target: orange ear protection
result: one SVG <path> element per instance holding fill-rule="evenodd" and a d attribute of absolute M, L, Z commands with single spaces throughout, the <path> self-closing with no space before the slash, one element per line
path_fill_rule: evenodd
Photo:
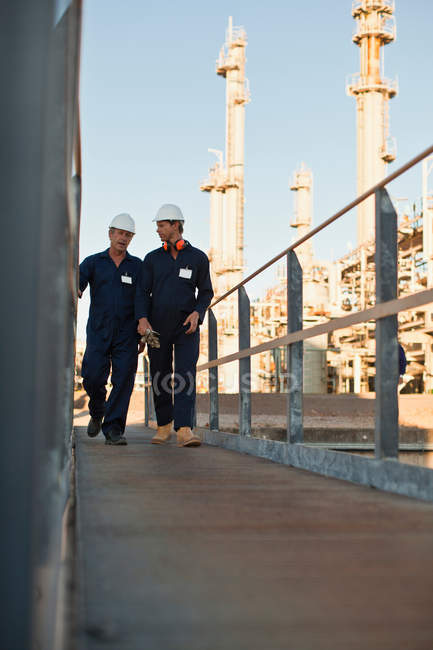
<path fill-rule="evenodd" d="M 178 251 L 183 250 L 188 244 L 187 240 L 182 239 L 178 239 L 173 245 L 174 248 Z M 171 248 L 172 244 L 170 242 L 164 241 L 166 242 L 163 242 L 162 246 L 165 251 L 167 251 Z"/>

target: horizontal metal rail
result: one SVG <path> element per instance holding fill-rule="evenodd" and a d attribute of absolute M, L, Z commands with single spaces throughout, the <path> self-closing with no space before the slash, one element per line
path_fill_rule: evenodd
<path fill-rule="evenodd" d="M 293 332 L 281 337 L 205 363 L 197 367 L 197 372 L 228 363 L 263 352 L 337 330 L 352 326 L 361 323 L 397 314 L 401 311 L 408 311 L 433 302 L 433 289 L 429 289 L 404 297 L 377 304 L 373 307 L 311 327 Z"/>
<path fill-rule="evenodd" d="M 377 191 L 404 173 L 409 169 L 431 154 L 433 153 L 433 145 L 432 145 L 400 167 L 381 181 L 359 196 L 343 208 L 303 236 L 265 264 L 260 267 L 241 282 L 236 285 L 212 303 L 210 308 L 212 308 L 262 272 L 271 266 L 289 252 L 293 250 L 348 212 Z"/>
<path fill-rule="evenodd" d="M 398 390 L 399 360 L 397 313 L 433 304 L 433 287 L 398 299 L 398 248 L 397 215 L 395 208 L 384 186 L 433 152 L 432 145 L 293 244 L 213 303 L 212 307 L 234 292 L 238 291 L 239 352 L 218 358 L 217 320 L 213 310 L 209 309 L 209 361 L 197 367 L 198 371 L 209 370 L 209 429 L 202 432 L 204 442 L 331 476 L 415 497 L 433 501 L 433 472 L 427 468 L 406 466 L 398 461 L 399 448 Z M 375 458 L 361 458 L 351 453 L 313 448 L 304 441 L 303 404 L 303 341 L 338 330 L 349 328 L 369 321 L 376 321 L 375 430 Z M 302 269 L 294 249 L 374 193 L 375 200 L 375 303 L 373 307 L 303 329 L 303 278 Z M 253 355 L 277 349 L 285 348 L 287 370 L 284 374 L 287 390 L 287 430 L 285 442 L 254 438 L 251 431 L 251 372 L 244 364 Z M 244 284 L 286 255 L 287 264 L 287 335 L 253 346 L 249 345 L 250 324 L 245 312 L 249 309 Z M 219 426 L 218 367 L 236 361 L 239 365 L 239 434 L 223 433 Z"/>

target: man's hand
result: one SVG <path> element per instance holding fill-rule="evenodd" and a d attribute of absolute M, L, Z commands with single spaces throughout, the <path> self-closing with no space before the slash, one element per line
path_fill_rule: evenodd
<path fill-rule="evenodd" d="M 184 333 L 189 334 L 190 334 L 194 333 L 197 329 L 199 320 L 199 314 L 197 311 L 193 311 L 186 319 L 183 324 L 184 326 L 189 324 L 189 329 Z"/>
<path fill-rule="evenodd" d="M 160 348 L 159 333 L 154 331 L 147 318 L 141 318 L 138 322 L 137 332 L 142 336 L 142 338 L 139 345 L 143 344 L 143 348 L 146 343 L 153 348 Z"/>
<path fill-rule="evenodd" d="M 137 329 L 138 333 L 142 336 L 148 331 L 146 330 L 152 330 L 152 327 L 147 319 L 148 318 L 140 318 L 138 322 L 138 326 Z"/>

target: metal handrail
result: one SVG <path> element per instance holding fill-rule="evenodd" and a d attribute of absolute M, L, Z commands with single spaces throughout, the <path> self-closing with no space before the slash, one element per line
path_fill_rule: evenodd
<path fill-rule="evenodd" d="M 343 208 L 330 217 L 278 254 L 224 294 L 213 302 L 209 307 L 212 308 L 262 272 L 286 255 L 288 252 L 293 250 L 348 212 L 377 191 L 398 177 L 425 158 L 433 153 L 433 144 L 389 175 L 352 201 Z"/>
<path fill-rule="evenodd" d="M 263 457 L 282 463 L 386 490 L 433 501 L 433 472 L 429 469 L 391 461 L 398 461 L 399 445 L 398 395 L 398 313 L 433 304 L 433 287 L 401 298 L 397 298 L 398 262 L 398 220 L 396 210 L 384 186 L 433 153 L 432 145 L 372 187 L 258 269 L 215 301 L 212 307 L 234 292 L 238 292 L 239 342 L 238 352 L 218 358 L 218 322 L 211 308 L 208 313 L 208 362 L 198 366 L 197 371 L 209 370 L 209 428 L 202 431 L 203 439 L 206 443 Z M 316 449 L 304 441 L 303 394 L 303 341 L 310 338 L 375 320 L 376 360 L 375 459 L 365 458 L 328 449 Z M 303 243 L 373 194 L 375 195 L 375 282 L 376 304 L 371 307 L 303 329 L 303 276 L 301 266 L 294 250 Z M 287 438 L 285 442 L 253 438 L 251 426 L 251 356 L 283 347 L 287 348 Z M 253 346 L 250 340 L 250 301 L 243 285 L 287 254 L 287 334 Z M 239 435 L 221 432 L 219 426 L 218 367 L 236 361 L 239 365 Z"/>
<path fill-rule="evenodd" d="M 340 329 L 347 328 L 357 324 L 397 314 L 401 311 L 409 311 L 418 307 L 433 303 L 433 289 L 427 289 L 401 298 L 379 303 L 370 308 L 324 322 L 304 329 L 300 329 L 278 338 L 239 351 L 197 366 L 197 371 L 201 371 L 235 361 L 267 351 L 311 338 Z"/>

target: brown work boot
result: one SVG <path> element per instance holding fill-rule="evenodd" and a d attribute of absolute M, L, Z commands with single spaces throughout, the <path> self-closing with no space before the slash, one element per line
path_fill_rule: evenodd
<path fill-rule="evenodd" d="M 151 440 L 152 444 L 164 444 L 168 442 L 171 438 L 172 428 L 173 422 L 172 421 L 167 424 L 157 427 L 157 432 Z"/>
<path fill-rule="evenodd" d="M 201 442 L 200 438 L 193 433 L 190 427 L 180 427 L 177 433 L 177 443 L 179 447 L 196 446 L 200 446 Z"/>

